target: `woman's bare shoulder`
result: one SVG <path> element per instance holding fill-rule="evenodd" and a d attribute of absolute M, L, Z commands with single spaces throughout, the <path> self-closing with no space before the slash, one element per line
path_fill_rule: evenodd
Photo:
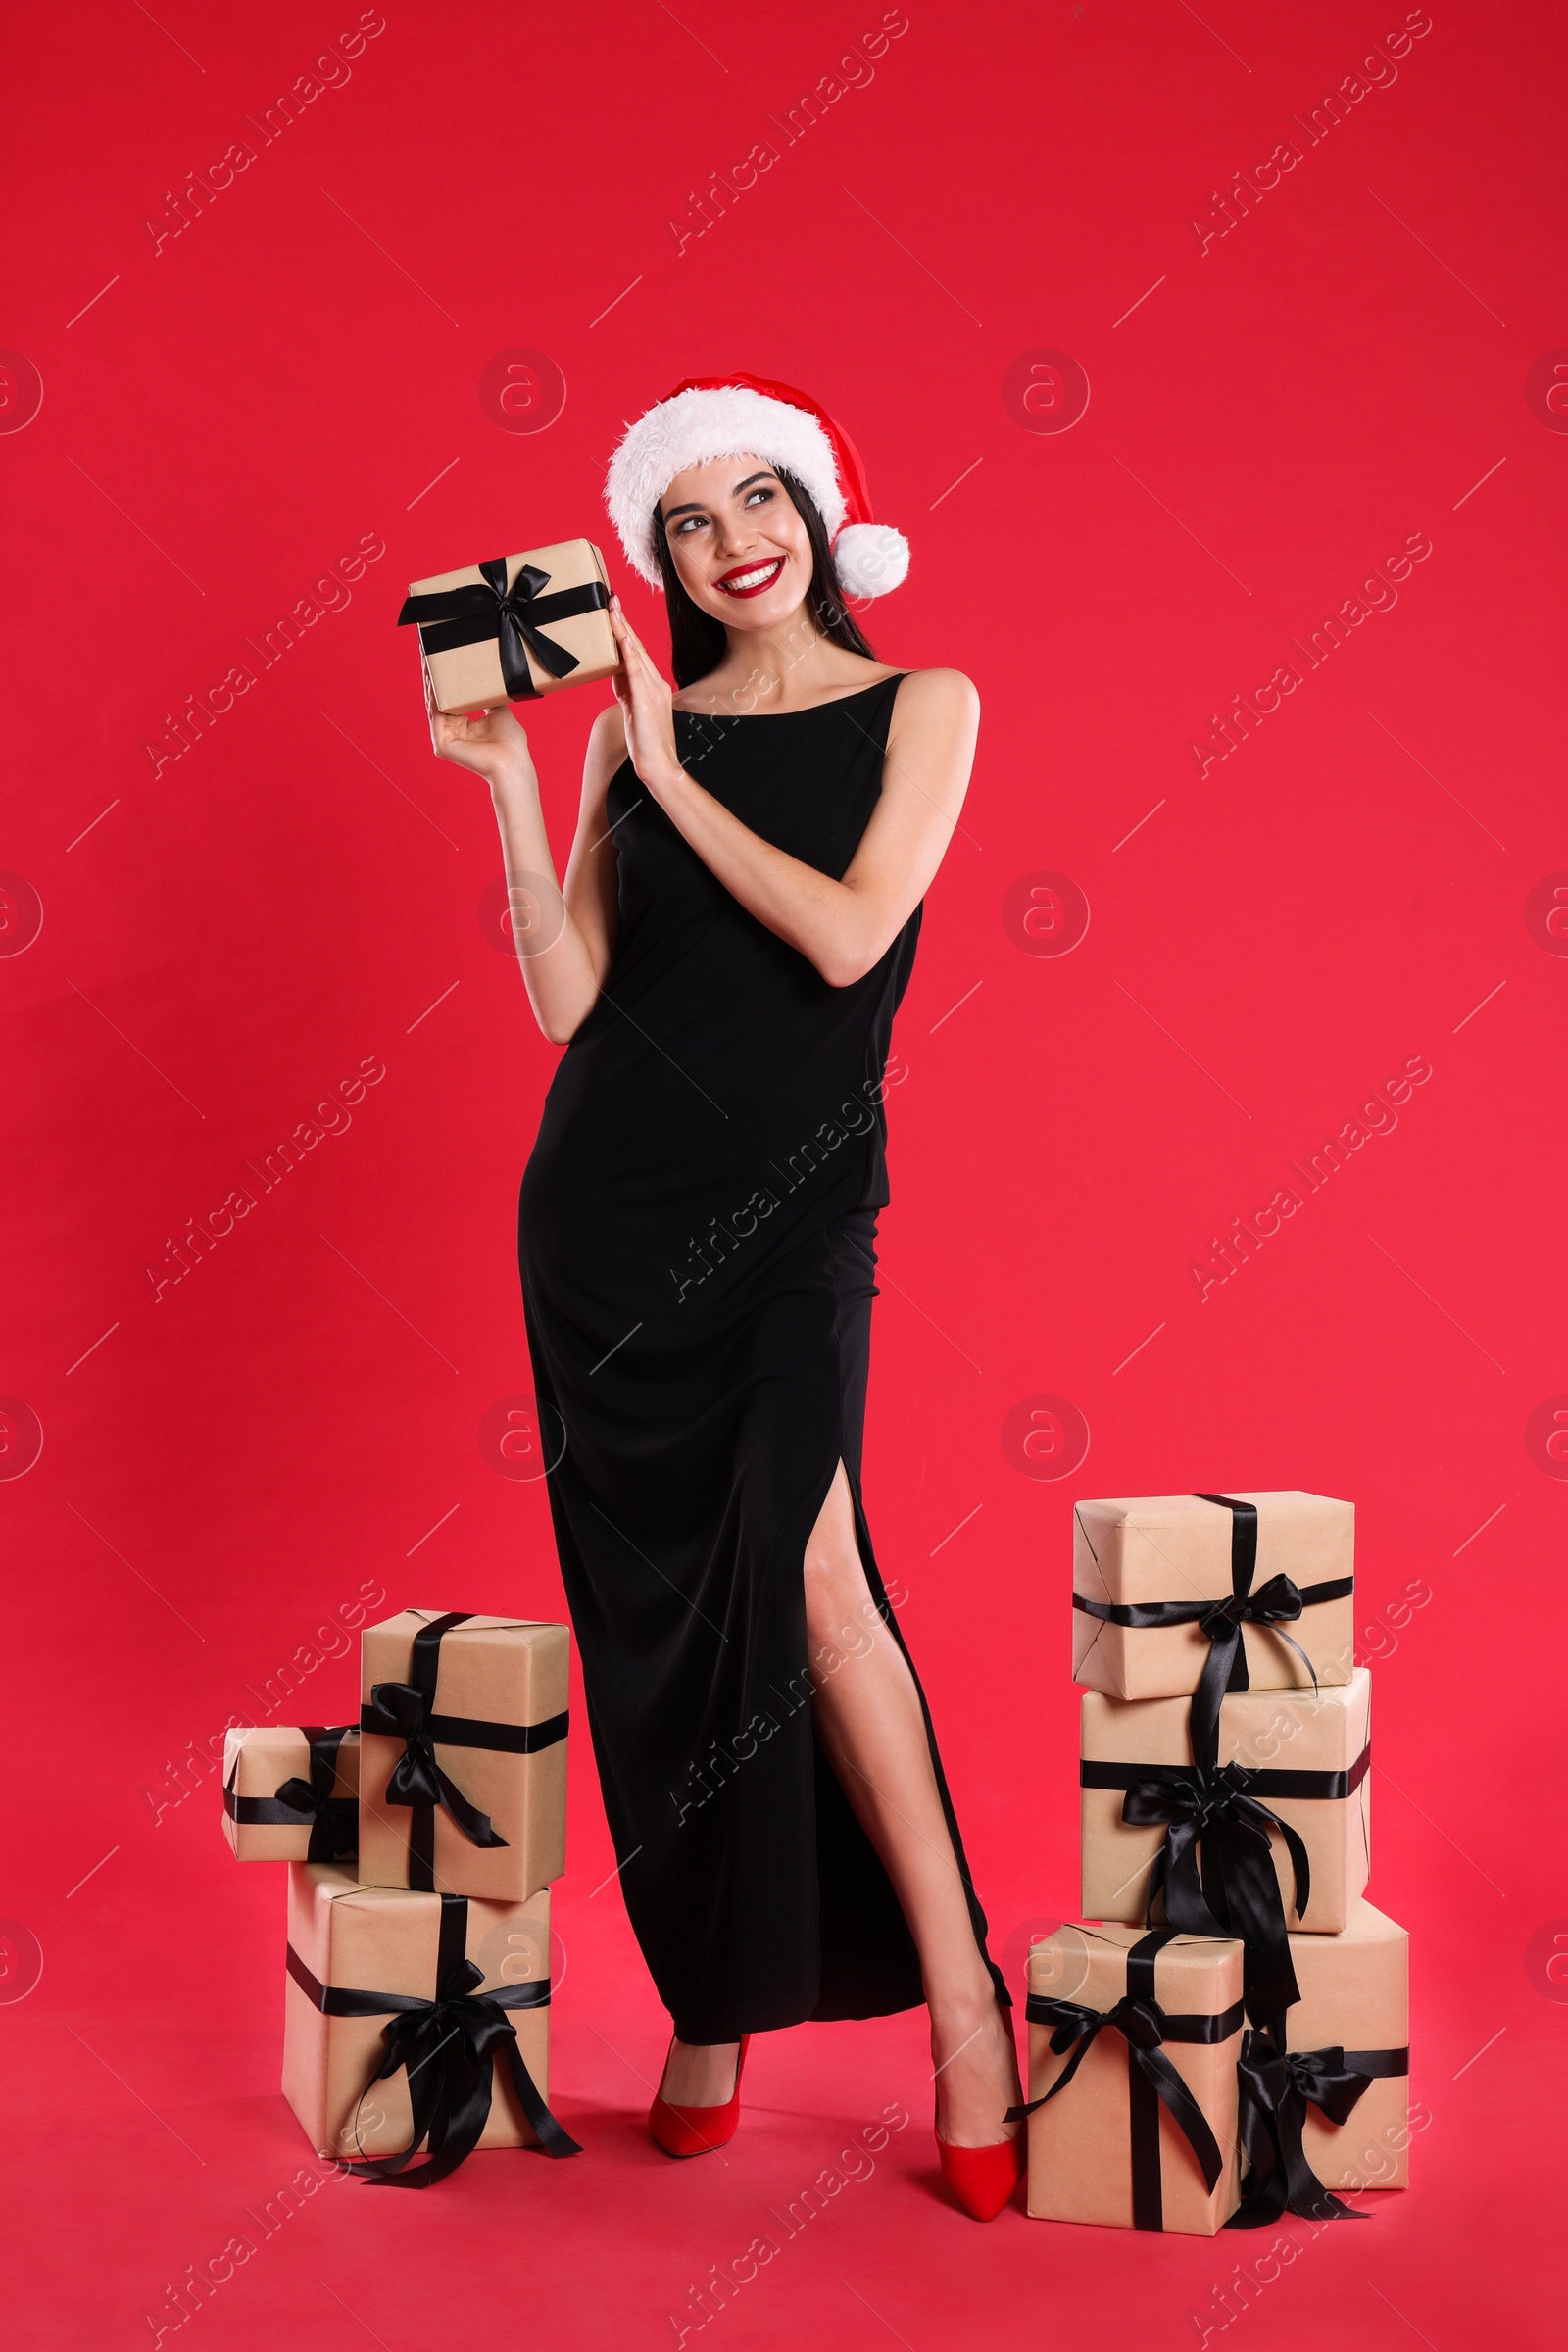
<path fill-rule="evenodd" d="M 940 667 L 906 671 L 896 697 L 896 717 L 973 724 L 979 718 L 980 701 L 975 685 L 964 673 L 953 668 Z"/>
<path fill-rule="evenodd" d="M 628 756 L 622 714 L 618 703 L 613 703 L 599 711 L 592 724 L 585 752 L 581 797 L 581 821 L 597 820 L 597 812 L 601 810 L 612 779 Z"/>
<path fill-rule="evenodd" d="M 607 777 L 628 756 L 622 710 L 618 702 L 613 701 L 596 714 L 590 732 L 587 749 L 587 764 L 590 769 L 598 769 Z"/>

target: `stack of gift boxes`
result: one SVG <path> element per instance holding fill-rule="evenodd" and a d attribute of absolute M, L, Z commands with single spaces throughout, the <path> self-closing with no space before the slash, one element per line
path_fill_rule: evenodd
<path fill-rule="evenodd" d="M 402 2185 L 424 2185 L 452 2171 L 474 2149 L 538 2146 L 554 2156 L 577 2151 L 547 2106 L 550 1972 L 550 1884 L 564 1872 L 568 1640 L 565 1626 L 498 1616 L 409 1609 L 362 1633 L 362 1709 L 358 1727 L 236 1728 L 227 1735 L 223 1769 L 224 1828 L 236 1857 L 289 1865 L 283 2090 L 318 2153 Z"/>
<path fill-rule="evenodd" d="M 1364 1898 L 1369 1870 L 1369 1670 L 1353 1664 L 1353 1506 L 1328 1497 L 1293 1492 L 1086 1501 L 1075 1506 L 1073 1657 L 1081 1697 L 1081 1926 L 1064 1926 L 1029 1952 L 1028 2212 L 1037 2217 L 1200 2234 L 1272 2223 L 1289 2210 L 1320 2221 L 1349 2215 L 1335 2190 L 1407 2184 L 1408 1936 Z"/>

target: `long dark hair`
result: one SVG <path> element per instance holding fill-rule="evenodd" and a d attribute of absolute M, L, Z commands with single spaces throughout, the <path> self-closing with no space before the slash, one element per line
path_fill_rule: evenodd
<path fill-rule="evenodd" d="M 726 652 L 727 638 L 723 622 L 695 604 L 679 580 L 659 505 L 654 510 L 654 542 L 667 605 L 673 675 L 677 688 L 684 688 L 713 671 Z M 784 469 L 776 469 L 778 478 L 805 524 L 812 556 L 812 575 L 806 602 L 820 633 L 832 643 L 870 660 L 876 657 L 850 611 L 838 579 L 826 527 L 817 506 L 803 484 Z"/>

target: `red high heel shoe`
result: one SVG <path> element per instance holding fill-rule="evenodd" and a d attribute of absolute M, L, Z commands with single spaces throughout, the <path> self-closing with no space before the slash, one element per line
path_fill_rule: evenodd
<path fill-rule="evenodd" d="M 649 2130 L 657 2144 L 672 2157 L 688 2157 L 714 2150 L 733 2138 L 739 2123 L 741 2078 L 751 2036 L 746 2034 L 740 2037 L 734 2086 L 730 2099 L 722 2104 L 684 2107 L 667 2101 L 657 2092 L 649 2112 Z"/>
<path fill-rule="evenodd" d="M 979 2147 L 952 2146 L 935 2133 L 943 2177 L 956 2203 L 971 2217 L 982 2222 L 993 2220 L 1011 2199 L 1023 2175 L 1023 2134 L 1021 2131 L 1014 2138 Z"/>
<path fill-rule="evenodd" d="M 1009 2139 L 977 2147 L 956 2146 L 945 2141 L 936 2128 L 935 2112 L 933 2126 L 943 2178 L 958 2206 L 972 2218 L 983 2223 L 996 2217 L 1011 2199 L 1024 2174 L 1025 2138 L 1023 2127 Z M 1011 2041 L 1010 2020 L 1004 2009 L 1002 2014 Z"/>

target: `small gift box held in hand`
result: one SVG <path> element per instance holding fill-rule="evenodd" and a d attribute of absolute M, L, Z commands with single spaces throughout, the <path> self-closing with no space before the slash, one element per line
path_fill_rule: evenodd
<path fill-rule="evenodd" d="M 564 1872 L 569 1636 L 565 1626 L 470 1613 L 409 1610 L 363 1631 L 359 1877 L 368 1885 L 466 1894 L 502 1901 L 521 1901 Z"/>
<path fill-rule="evenodd" d="M 1238 2203 L 1237 2063 L 1243 2033 L 1243 1947 L 1236 1940 L 1203 1940 L 1163 1931 L 1065 1926 L 1031 1948 L 1029 1960 L 1028 2213 L 1037 2218 L 1210 2236 L 1222 2228 Z"/>
<path fill-rule="evenodd" d="M 318 2155 L 357 2166 L 367 2180 L 408 2187 L 431 2186 L 477 2149 L 537 2147 L 558 2158 L 580 2151 L 547 2107 L 550 1981 L 549 1892 L 518 1905 L 358 1885 L 348 1868 L 295 1864 L 290 1871 L 283 2091 Z"/>
<path fill-rule="evenodd" d="M 578 539 L 478 564 L 415 582 L 399 613 L 398 626 L 417 625 L 434 705 L 442 715 L 457 716 L 604 679 L 619 667 L 619 653 L 609 619 L 610 593 L 602 556 L 593 542 Z"/>
<path fill-rule="evenodd" d="M 237 1860 L 331 1862 L 355 1857 L 358 1842 L 359 1731 L 349 1726 L 231 1727 L 225 1737 L 223 1767 L 224 1832 Z"/>

